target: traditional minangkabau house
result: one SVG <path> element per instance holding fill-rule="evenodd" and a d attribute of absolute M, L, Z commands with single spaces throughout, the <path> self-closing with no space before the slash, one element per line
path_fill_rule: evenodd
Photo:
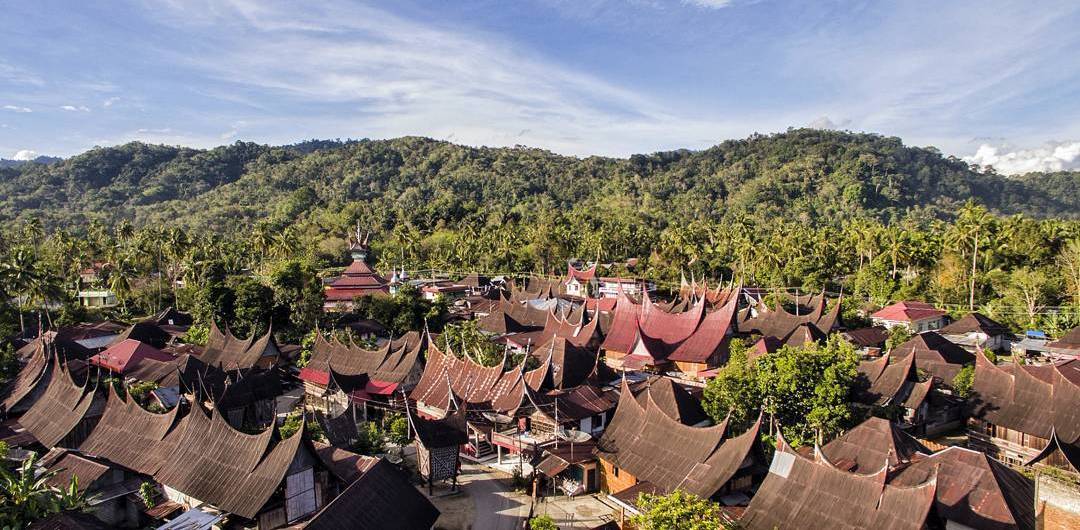
<path fill-rule="evenodd" d="M 588 318 L 584 304 L 579 304 L 570 309 L 568 313 L 564 314 L 555 309 L 548 311 L 546 320 L 543 328 L 500 334 L 494 342 L 505 344 L 515 353 L 536 352 L 545 348 L 552 341 L 558 339 L 565 339 L 577 347 L 597 351 L 602 343 L 603 337 L 599 328 L 599 319 L 595 316 Z"/>
<path fill-rule="evenodd" d="M 517 300 L 513 298 L 509 300 L 500 297 L 498 306 L 491 309 L 489 313 L 478 321 L 479 329 L 497 336 L 501 336 L 509 334 L 539 331 L 547 325 L 551 312 L 558 309 L 558 298 L 544 298 L 542 302 L 536 303 L 537 299 Z"/>
<path fill-rule="evenodd" d="M 17 421 L 43 446 L 49 448 L 59 445 L 66 447 L 76 447 L 88 435 L 102 415 L 105 404 L 97 387 L 98 379 L 90 377 L 89 373 L 80 380 L 73 376 L 66 363 L 55 353 L 49 353 L 48 365 L 34 383 L 36 389 L 25 394 L 23 400 L 31 402 Z M 27 364 L 26 368 L 37 368 Z"/>
<path fill-rule="evenodd" d="M 930 436 L 959 427 L 964 422 L 963 400 L 936 385 L 934 378 L 928 375 L 921 376 L 917 369 L 917 360 L 915 354 L 897 358 L 889 352 L 879 358 L 860 362 L 858 368 L 860 387 L 856 394 L 857 405 L 887 410 L 894 407 L 898 412 L 893 419 L 901 423 L 906 431 L 922 436 Z"/>
<path fill-rule="evenodd" d="M 246 369 L 254 367 L 268 369 L 277 365 L 280 360 L 281 350 L 274 338 L 272 329 L 268 330 L 263 336 L 259 337 L 253 335 L 247 339 L 236 338 L 227 328 L 223 333 L 212 321 L 207 342 L 204 351 L 200 357 L 205 364 L 219 367 L 226 370 Z"/>
<path fill-rule="evenodd" d="M 906 342 L 895 348 L 891 353 L 892 358 L 898 360 L 914 355 L 916 369 L 924 371 L 934 378 L 936 383 L 950 389 L 956 375 L 967 365 L 975 362 L 975 356 L 970 352 L 954 344 L 935 332 L 930 331 L 915 335 Z"/>
<path fill-rule="evenodd" d="M 461 410 L 451 412 L 441 419 L 426 418 L 416 413 L 413 407 L 407 406 L 407 416 L 410 428 L 415 435 L 413 442 L 415 446 L 418 472 L 427 485 L 430 495 L 434 481 L 450 481 L 455 491 L 457 487 L 457 478 L 460 468 L 460 447 L 470 442 L 465 412 Z"/>
<path fill-rule="evenodd" d="M 729 436 L 727 423 L 706 427 L 687 426 L 674 419 L 649 397 L 644 407 L 640 404 L 624 381 L 615 415 L 596 447 L 596 454 L 600 462 L 600 488 L 626 509 L 636 511 L 635 503 L 639 493 L 667 494 L 679 489 L 707 499 L 718 499 L 727 504 L 745 504 L 747 494 L 758 482 L 766 470 L 765 458 L 758 439 L 761 425 L 761 417 L 746 432 L 733 436 Z"/>
<path fill-rule="evenodd" d="M 790 342 L 794 345 L 800 345 L 810 341 L 816 341 L 834 331 L 842 328 L 842 322 L 840 317 L 843 297 L 837 298 L 831 309 L 826 310 L 827 301 L 823 291 L 822 294 L 808 298 L 805 302 L 814 304 L 811 310 L 804 314 L 792 314 L 785 309 L 779 301 L 770 309 L 762 303 L 751 306 L 740 312 L 736 323 L 739 333 L 746 335 L 758 335 L 764 337 L 775 337 L 785 343 Z"/>
<path fill-rule="evenodd" d="M 650 403 L 656 405 L 671 418 L 685 425 L 692 426 L 706 426 L 710 424 L 710 420 L 702 407 L 699 399 L 695 397 L 687 390 L 668 377 L 652 377 L 637 389 L 631 389 L 639 403 L 643 407 L 648 407 Z"/>
<path fill-rule="evenodd" d="M 822 452 L 833 465 L 841 470 L 866 474 L 877 473 L 887 461 L 888 470 L 893 470 L 912 461 L 916 454 L 930 455 L 932 451 L 916 439 L 885 418 L 872 417 L 831 441 L 821 448 Z"/>
<path fill-rule="evenodd" d="M 88 347 L 77 340 L 78 335 L 62 329 L 60 332 L 48 331 L 18 348 L 16 355 L 20 362 L 26 362 L 33 354 L 42 352 L 47 349 L 55 351 L 66 359 L 78 359 L 83 360 L 87 359 L 96 352 L 110 344 L 118 334 L 114 333 L 107 336 L 105 340 L 101 342 L 100 346 Z"/>
<path fill-rule="evenodd" d="M 609 391 L 598 386 L 601 374 L 597 351 L 591 352 L 575 347 L 565 339 L 560 339 L 534 353 L 542 359 L 538 367 L 525 371 L 526 359 L 505 371 L 505 361 L 490 367 L 481 366 L 466 355 L 462 358 L 430 348 L 428 362 L 420 381 L 408 397 L 416 403 L 417 414 L 431 418 L 442 418 L 461 407 L 468 411 L 470 441 L 462 450 L 471 457 L 484 458 L 494 449 L 501 464 L 504 451 L 522 457 L 529 455 L 538 456 L 541 448 L 555 441 L 556 435 L 564 429 L 571 429 L 593 434 L 603 428 L 614 404 Z"/>
<path fill-rule="evenodd" d="M 923 482 L 911 485 L 894 485 L 887 482 L 888 467 L 884 457 L 877 470 L 867 473 L 854 473 L 839 468 L 817 450 L 814 456 L 803 456 L 789 446 L 779 434 L 777 447 L 767 474 L 738 523 L 740 528 L 751 530 L 775 530 L 779 528 L 813 528 L 915 530 L 944 527 L 934 508 L 939 483 L 933 473 Z"/>
<path fill-rule="evenodd" d="M 54 352 L 50 352 L 43 367 L 35 363 L 24 367 L 23 380 L 31 380 L 40 391 L 19 389 L 20 401 L 33 401 L 17 421 L 44 447 L 77 450 L 81 456 L 123 470 L 124 495 L 136 490 L 143 481 L 151 480 L 160 484 L 168 501 L 190 507 L 206 505 L 230 514 L 230 522 L 271 528 L 300 523 L 315 514 L 349 484 L 335 479 L 335 469 L 321 461 L 303 427 L 288 438 L 281 438 L 275 425 L 253 435 L 233 428 L 221 410 L 206 410 L 199 399 L 160 414 L 144 409 L 132 399 L 121 397 L 113 384 L 97 386 L 88 379 L 78 383 Z M 223 401 L 244 384 L 242 379 L 224 390 Z M 420 495 L 400 476 L 402 495 L 407 490 Z M 382 508 L 393 513 L 396 507 L 392 504 Z M 86 485 L 95 481 L 89 476 Z"/>
<path fill-rule="evenodd" d="M 245 430 L 260 430 L 276 423 L 276 400 L 284 392 L 277 370 L 266 370 L 254 368 L 250 370 L 226 372 L 224 383 L 214 389 L 211 398 L 216 413 L 224 416 L 232 425 L 241 427 Z"/>
<path fill-rule="evenodd" d="M 410 331 L 401 337 L 387 341 L 379 350 L 367 350 L 353 344 L 346 345 L 335 339 L 328 341 L 319 333 L 314 343 L 311 359 L 300 371 L 299 378 L 304 381 L 306 405 L 334 416 L 339 416 L 343 410 L 355 407 L 361 411 L 365 420 L 368 416 L 369 407 L 386 408 L 401 391 L 409 392 L 419 381 L 424 370 L 424 353 L 430 345 L 429 334 Z"/>
<path fill-rule="evenodd" d="M 652 302 L 647 293 L 639 306 L 624 295 L 619 298 L 611 328 L 604 341 L 605 360 L 613 368 L 627 370 L 645 370 L 661 372 L 674 368 L 690 377 L 696 377 L 699 373 L 722 364 L 726 361 L 728 338 L 733 331 L 732 325 L 738 300 L 734 293 L 727 296 L 722 307 L 706 314 L 706 298 L 699 298 L 692 307 L 682 313 L 668 313 Z"/>
<path fill-rule="evenodd" d="M 1080 361 L 1075 360 L 1040 366 L 1016 365 L 995 365 L 979 351 L 976 356 L 974 380 L 969 402 L 971 417 L 968 423 L 969 445 L 1011 465 L 1031 465 L 1050 466 L 1073 473 L 1080 471 L 1080 391 Z"/>
<path fill-rule="evenodd" d="M 513 282 L 510 286 L 510 300 L 518 303 L 540 300 L 544 300 L 555 299 L 559 297 L 560 289 L 560 282 L 557 280 L 551 280 L 539 277 L 530 277 L 525 289 L 518 289 Z"/>
<path fill-rule="evenodd" d="M 252 435 L 234 429 L 221 413 L 206 410 L 196 402 L 185 415 L 179 406 L 162 415 L 147 411 L 137 404 L 111 392 L 104 416 L 90 435 L 77 448 L 84 453 L 105 459 L 142 475 L 150 476 L 161 485 L 168 500 L 190 507 L 206 504 L 254 523 L 260 528 L 275 528 L 300 521 L 315 514 L 343 487 L 333 476 L 337 470 L 323 462 L 302 428 L 287 438 L 279 438 L 275 425 Z"/>
<path fill-rule="evenodd" d="M 567 295 L 582 298 L 586 298 L 596 291 L 596 264 L 585 270 L 579 270 L 569 263 L 566 277 L 562 281 L 561 290 Z"/>
<path fill-rule="evenodd" d="M 26 353 L 26 357 L 19 357 L 22 364 L 19 372 L 10 380 L 0 387 L 0 417 L 6 417 L 22 413 L 33 404 L 46 387 L 37 384 L 42 377 L 51 377 L 50 371 L 56 366 L 50 362 L 52 355 L 49 351 L 50 346 L 40 340 Z M 31 398 L 32 393 L 38 394 Z"/>
<path fill-rule="evenodd" d="M 920 486 L 936 476 L 935 509 L 937 517 L 948 528 L 974 528 L 996 530 L 1035 528 L 1035 509 L 1034 484 L 1032 480 L 980 452 L 956 446 L 945 448 L 936 454 L 883 418 L 871 418 L 819 449 L 823 459 L 839 470 L 866 475 L 874 474 L 886 466 L 885 479 L 890 486 Z"/>

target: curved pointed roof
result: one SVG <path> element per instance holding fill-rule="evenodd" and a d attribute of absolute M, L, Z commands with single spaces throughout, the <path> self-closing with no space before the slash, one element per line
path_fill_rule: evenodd
<path fill-rule="evenodd" d="M 6 413 L 19 405 L 22 400 L 30 395 L 40 379 L 48 376 L 47 372 L 51 369 L 52 365 L 49 361 L 50 357 L 45 351 L 44 346 L 42 345 L 32 352 L 27 363 L 23 366 L 15 377 L 5 383 L 0 390 L 0 414 Z"/>
<path fill-rule="evenodd" d="M 928 331 L 916 335 L 893 350 L 892 356 L 899 359 L 914 354 L 916 366 L 937 378 L 946 385 L 951 385 L 953 379 L 965 365 L 975 361 L 974 355 L 946 339 L 934 331 Z"/>
<path fill-rule="evenodd" d="M 655 404 L 671 418 L 685 425 L 695 425 L 707 419 L 707 415 L 701 406 L 700 401 L 683 388 L 667 377 L 650 378 L 648 385 L 637 392 L 635 397 L 643 407 L 650 403 Z"/>
<path fill-rule="evenodd" d="M 602 436 L 596 450 L 601 458 L 620 467 L 641 481 L 646 481 L 667 492 L 674 491 L 687 477 L 698 464 L 705 463 L 715 452 L 723 440 L 727 427 L 726 423 L 708 427 L 695 427 L 684 425 L 673 419 L 648 395 L 643 407 L 632 394 L 624 380 L 614 418 Z"/>
<path fill-rule="evenodd" d="M 247 434 L 235 430 L 216 412 L 209 417 L 194 409 L 186 418 L 176 451 L 155 476 L 157 481 L 187 495 L 248 519 L 253 519 L 280 486 L 301 445 L 305 430 L 303 426 L 288 438 L 273 444 L 276 429 L 275 425 L 258 434 Z"/>
<path fill-rule="evenodd" d="M 673 361 L 703 363 L 718 356 L 724 356 L 716 361 L 721 365 L 726 363 L 727 345 L 727 339 L 731 332 L 738 304 L 738 297 L 730 297 L 722 307 L 705 315 L 696 330 L 676 347 L 667 358 Z"/>
<path fill-rule="evenodd" d="M 53 369 L 47 371 L 45 377 L 39 378 L 35 387 L 45 386 L 43 392 L 23 415 L 19 419 L 20 424 L 46 447 L 56 446 L 75 430 L 97 400 L 96 386 L 90 388 L 88 380 L 81 383 L 75 381 L 66 364 L 53 355 L 50 362 L 54 363 Z"/>
<path fill-rule="evenodd" d="M 928 455 L 933 453 L 917 440 L 903 431 L 886 419 L 872 417 L 828 443 L 821 450 L 838 467 L 847 471 L 866 473 L 879 470 L 884 462 L 888 462 L 890 468 L 894 468 L 904 463 L 910 462 L 916 454 Z"/>
<path fill-rule="evenodd" d="M 638 333 L 638 322 L 642 314 L 643 306 L 632 302 L 624 292 L 620 292 L 616 304 L 613 319 L 608 329 L 602 346 L 605 350 L 625 353 L 629 353 L 633 346 Z"/>
<path fill-rule="evenodd" d="M 938 484 L 935 500 L 936 510 L 940 517 L 969 527 L 990 530 L 1006 530 L 1011 529 L 1032 530 L 1036 529 L 1035 496 L 1035 486 L 1033 480 L 979 452 L 957 446 L 953 446 L 929 456 L 922 457 L 896 472 L 889 484 L 900 486 L 912 486 L 923 483 L 936 476 Z"/>
<path fill-rule="evenodd" d="M 817 460 L 798 454 L 780 437 L 769 473 L 753 498 L 740 522 L 741 527 L 751 530 L 773 530 L 777 528 L 871 528 L 891 530 L 918 530 L 924 528 L 934 502 L 938 485 L 935 475 L 914 486 L 897 486 L 884 483 L 881 473 L 865 475 L 843 471 L 823 460 Z"/>
<path fill-rule="evenodd" d="M 118 395 L 111 384 L 104 411 L 100 420 L 88 436 L 79 446 L 79 450 L 87 454 L 94 455 L 146 475 L 154 475 L 170 456 L 167 446 L 162 443 L 166 436 L 176 426 L 180 407 L 176 406 L 166 413 L 155 413 L 144 409 L 133 399 L 126 400 Z"/>

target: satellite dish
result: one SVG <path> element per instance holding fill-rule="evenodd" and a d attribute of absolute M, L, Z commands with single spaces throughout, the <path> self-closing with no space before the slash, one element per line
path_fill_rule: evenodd
<path fill-rule="evenodd" d="M 562 440 L 577 443 L 583 443 L 589 441 L 592 437 L 590 433 L 574 429 L 567 429 L 559 428 L 556 435 Z"/>
<path fill-rule="evenodd" d="M 494 423 L 509 423 L 513 422 L 513 418 L 510 416 L 493 412 L 484 412 L 483 415 L 485 418 Z"/>

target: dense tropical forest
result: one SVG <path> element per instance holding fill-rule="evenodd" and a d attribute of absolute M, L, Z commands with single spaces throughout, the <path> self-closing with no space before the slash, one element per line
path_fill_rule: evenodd
<path fill-rule="evenodd" d="M 121 313 L 138 316 L 172 304 L 254 331 L 273 321 L 275 328 L 298 338 L 320 318 L 321 278 L 347 262 L 347 235 L 357 223 L 370 231 L 379 269 L 563 273 L 569 258 L 596 259 L 609 264 L 603 273 L 649 277 L 670 286 L 683 275 L 772 287 L 843 290 L 853 309 L 903 298 L 924 298 L 957 311 L 975 307 L 1018 328 L 1035 325 L 1056 331 L 1076 324 L 1080 293 L 1080 173 L 1033 174 L 1015 178 L 978 170 L 932 149 L 904 146 L 899 139 L 867 134 L 803 129 L 725 142 L 704 151 L 677 151 L 626 158 L 571 158 L 531 148 L 474 148 L 421 138 L 368 141 L 316 141 L 281 147 L 241 143 L 205 150 L 138 144 L 96 149 L 60 162 L 0 168 L 0 289 L 17 303 L 4 308 L 7 330 L 19 325 L 17 315 L 52 299 L 78 318 L 71 296 L 80 271 L 96 262 L 103 267 L 101 282 L 119 295 Z M 430 308 L 408 303 L 400 323 L 419 322 Z"/>

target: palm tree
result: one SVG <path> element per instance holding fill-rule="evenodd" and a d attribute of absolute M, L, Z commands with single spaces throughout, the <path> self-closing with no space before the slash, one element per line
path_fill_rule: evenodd
<path fill-rule="evenodd" d="M 135 276 L 136 272 L 128 256 L 118 256 L 113 262 L 109 272 L 108 281 L 109 288 L 117 297 L 120 301 L 125 313 L 127 310 L 127 299 L 131 289 L 130 279 Z"/>
<path fill-rule="evenodd" d="M 971 268 L 969 298 L 969 310 L 974 311 L 975 306 L 974 302 L 978 259 L 980 244 L 989 239 L 988 235 L 992 230 L 993 218 L 985 208 L 969 200 L 961 209 L 954 227 L 954 241 L 963 245 L 970 239 L 971 243 Z"/>
<path fill-rule="evenodd" d="M 47 485 L 47 481 L 56 475 L 57 470 L 38 474 L 36 469 L 37 455 L 33 454 L 24 460 L 17 471 L 13 472 L 0 465 L 0 520 L 0 524 L 5 528 L 23 528 L 36 521 L 55 513 L 72 510 L 84 510 L 90 505 L 84 493 L 79 492 L 77 478 L 73 475 L 69 486 L 60 491 L 53 490 Z"/>
<path fill-rule="evenodd" d="M 33 299 L 33 292 L 38 284 L 40 273 L 35 255 L 31 249 L 25 246 L 19 246 L 12 250 L 8 255 L 6 260 L 0 264 L 0 283 L 3 287 L 1 290 L 16 297 L 18 306 L 21 332 L 25 337 L 25 327 L 24 314 L 31 308 Z"/>

